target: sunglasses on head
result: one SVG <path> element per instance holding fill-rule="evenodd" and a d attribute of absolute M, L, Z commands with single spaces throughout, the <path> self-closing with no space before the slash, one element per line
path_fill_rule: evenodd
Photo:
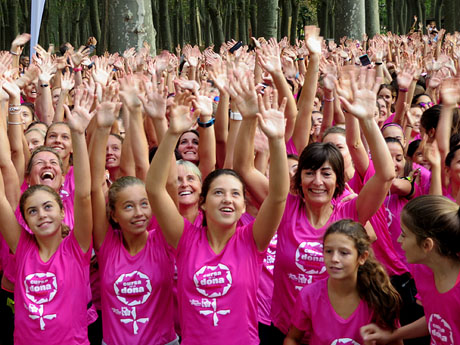
<path fill-rule="evenodd" d="M 433 102 L 423 103 L 425 102 L 420 102 L 419 105 L 423 107 L 431 107 L 435 104 Z"/>

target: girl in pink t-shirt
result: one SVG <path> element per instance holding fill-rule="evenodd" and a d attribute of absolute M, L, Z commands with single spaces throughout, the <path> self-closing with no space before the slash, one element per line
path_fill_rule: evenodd
<path fill-rule="evenodd" d="M 269 139 L 270 155 L 272 159 L 270 166 L 270 182 L 268 195 L 261 207 L 255 221 L 245 226 L 237 226 L 238 221 L 245 210 L 244 187 L 240 178 L 232 169 L 217 170 L 209 174 L 203 183 L 200 204 L 204 214 L 203 224 L 195 226 L 182 217 L 166 189 L 166 185 L 171 157 L 176 143 L 181 133 L 188 129 L 195 121 L 189 118 L 190 107 L 185 105 L 171 107 L 169 127 L 153 159 L 147 178 L 147 190 L 154 213 L 168 243 L 177 249 L 179 314 L 182 334 L 182 344 L 245 344 L 252 345 L 259 344 L 257 329 L 257 285 L 265 250 L 276 230 L 282 215 L 289 186 L 287 160 L 284 139 L 284 120 L 283 113 L 286 103 L 285 98 L 278 111 L 277 104 L 265 109 L 271 96 L 267 90 L 265 103 L 259 97 L 259 124 Z M 201 116 L 206 108 L 202 105 L 208 100 L 198 95 L 193 107 L 202 109 Z M 256 121 L 256 114 L 253 113 L 248 121 Z M 272 99 L 278 100 L 275 94 Z"/>
<path fill-rule="evenodd" d="M 458 311 L 460 307 L 460 260 L 459 256 L 460 248 L 460 209 L 458 205 L 444 197 L 437 195 L 425 195 L 414 199 L 405 206 L 401 215 L 401 224 L 402 230 L 399 240 L 407 258 L 408 263 L 412 264 L 411 270 L 414 276 L 418 293 L 424 308 L 425 316 L 414 322 L 392 332 L 383 330 L 373 324 L 363 327 L 361 332 L 365 341 L 386 343 L 396 339 L 410 339 L 427 335 L 431 335 L 431 344 L 460 344 L 460 315 Z"/>
<path fill-rule="evenodd" d="M 74 205 L 75 222 L 73 231 L 63 239 L 62 223 L 64 216 L 63 204 L 59 195 L 51 187 L 38 184 L 31 187 L 22 195 L 20 202 L 21 213 L 33 234 L 29 234 L 18 222 L 6 197 L 2 175 L 0 179 L 0 217 L 2 221 L 0 231 L 11 251 L 15 256 L 16 273 L 15 296 L 15 325 L 14 342 L 19 345 L 33 343 L 39 341 L 49 344 L 89 344 L 87 336 L 87 312 L 89 269 L 91 249 L 92 216 L 91 212 L 89 164 L 85 138 L 85 130 L 89 121 L 89 113 L 77 104 L 78 111 L 67 114 L 73 143 L 75 167 L 75 183 L 76 187 Z"/>
<path fill-rule="evenodd" d="M 106 146 L 115 117 L 117 103 L 105 101 L 99 106 L 96 117 L 97 127 L 93 140 L 91 154 L 92 202 L 94 222 L 94 247 L 96 251 L 99 267 L 101 291 L 103 339 L 106 345 L 125 344 L 160 345 L 169 344 L 179 344 L 174 330 L 173 309 L 173 294 L 174 254 L 172 249 L 166 242 L 160 230 L 149 228 L 152 214 L 144 183 L 136 177 L 126 176 L 119 178 L 110 186 L 108 194 L 107 212 L 104 192 L 102 187 L 105 183 Z"/>
<path fill-rule="evenodd" d="M 327 230 L 323 239 L 324 261 L 328 277 L 304 288 L 300 293 L 295 306 L 292 318 L 292 324 L 284 343 L 286 345 L 301 344 L 305 334 L 309 335 L 308 344 L 315 345 L 346 344 L 362 344 L 363 340 L 360 334 L 360 328 L 370 322 L 374 322 L 387 329 L 395 329 L 398 324 L 398 313 L 400 305 L 400 296 L 392 286 L 389 278 L 384 268 L 375 258 L 371 250 L 369 237 L 361 224 L 346 219 L 333 223 Z"/>

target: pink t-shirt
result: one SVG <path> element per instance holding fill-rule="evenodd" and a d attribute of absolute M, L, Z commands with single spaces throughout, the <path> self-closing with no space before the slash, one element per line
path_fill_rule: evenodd
<path fill-rule="evenodd" d="M 420 192 L 422 195 L 425 194 L 429 194 L 429 190 L 431 182 L 431 171 L 420 165 L 416 163 L 412 164 L 413 169 L 420 169 L 420 182 L 417 182 L 417 184 L 420 188 Z"/>
<path fill-rule="evenodd" d="M 286 143 L 286 153 L 289 154 L 299 155 L 294 143 L 293 142 L 293 138 L 291 137 Z"/>
<path fill-rule="evenodd" d="M 120 344 L 162 345 L 174 340 L 176 336 L 174 331 L 172 290 L 174 267 L 173 249 L 167 244 L 160 230 L 149 231 L 147 243 L 143 249 L 132 257 L 124 246 L 122 232 L 109 227 L 106 236 L 98 254 L 101 282 L 102 313 L 104 342 L 109 345 Z"/>
<path fill-rule="evenodd" d="M 297 328 L 310 334 L 309 345 L 335 345 L 344 344 L 355 345 L 364 343 L 360 333 L 360 327 L 371 323 L 373 319 L 373 311 L 370 309 L 365 301 L 361 300 L 358 306 L 350 316 L 345 319 L 338 315 L 331 304 L 328 294 L 327 279 L 323 279 L 302 289 L 297 299 L 292 318 L 292 324 Z"/>
<path fill-rule="evenodd" d="M 183 234 L 179 242 L 177 250 L 178 284 L 179 314 L 182 330 L 182 345 L 198 344 L 203 345 L 225 344 L 229 345 L 236 344 L 254 345 L 259 343 L 257 323 L 257 288 L 263 259 L 266 251 L 259 252 L 254 240 L 252 228 L 253 223 L 243 227 L 237 227 L 235 232 L 221 252 L 217 254 L 213 251 L 208 242 L 206 227 L 196 227 L 184 219 L 185 225 Z"/>
<path fill-rule="evenodd" d="M 454 287 L 445 293 L 439 293 L 436 287 L 433 273 L 431 269 L 424 265 L 416 264 L 410 267 L 414 276 L 415 281 L 418 293 L 421 298 L 429 331 L 431 336 L 431 345 L 447 345 L 460 344 L 460 274 Z"/>
<path fill-rule="evenodd" d="M 267 249 L 266 255 L 263 261 L 262 271 L 260 277 L 259 286 L 257 294 L 259 322 L 260 322 L 266 325 L 271 325 L 271 307 L 273 292 L 274 281 L 273 280 L 274 262 L 275 264 L 277 241 L 277 234 L 275 234 L 270 242 L 269 246 Z"/>
<path fill-rule="evenodd" d="M 272 322 L 286 335 L 290 325 L 291 313 L 300 290 L 305 286 L 313 283 L 327 276 L 323 255 L 323 244 L 322 237 L 330 224 L 341 219 L 348 218 L 358 222 L 355 198 L 347 202 L 338 203 L 334 208 L 329 220 L 322 228 L 316 229 L 308 221 L 305 209 L 305 205 L 300 196 L 289 194 L 287 200 L 285 211 L 278 230 L 278 241 L 274 274 L 274 288 L 272 304 Z"/>
<path fill-rule="evenodd" d="M 390 235 L 387 222 L 387 212 L 385 207 L 383 204 L 369 220 L 369 222 L 373 228 L 376 235 L 377 239 L 372 245 L 376 257 L 384 266 L 390 276 L 397 275 L 401 275 L 409 271 L 404 262 L 399 257 L 393 245 Z M 359 193 L 371 177 L 375 175 L 375 169 L 372 160 L 370 160 L 368 168 L 363 178 L 355 171 L 353 178 L 348 182 L 355 192 L 355 193 Z"/>
<path fill-rule="evenodd" d="M 63 239 L 57 250 L 47 262 L 43 262 L 39 254 L 39 249 L 34 236 L 22 231 L 15 255 L 16 259 L 16 280 L 14 298 L 15 296 L 15 321 L 14 344 L 19 345 L 28 345 L 39 341 L 44 344 L 89 344 L 87 333 L 87 314 L 89 267 L 91 248 L 84 254 L 72 231 L 69 236 Z"/>

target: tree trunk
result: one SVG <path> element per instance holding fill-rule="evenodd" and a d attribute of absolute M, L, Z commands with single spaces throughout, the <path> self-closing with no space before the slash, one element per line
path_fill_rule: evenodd
<path fill-rule="evenodd" d="M 159 0 L 159 30 L 158 32 L 161 37 L 161 48 L 169 51 L 173 51 L 172 35 L 171 37 L 170 19 L 169 21 L 170 16 L 168 4 L 168 0 Z"/>
<path fill-rule="evenodd" d="M 376 34 L 380 33 L 380 26 L 378 0 L 365 0 L 366 26 L 366 32 L 369 38 L 373 38 Z"/>
<path fill-rule="evenodd" d="M 81 11 L 80 4 L 78 3 L 76 3 L 76 8 L 74 20 L 74 24 L 72 25 L 71 26 L 71 41 L 70 43 L 77 49 L 78 49 L 78 45 L 77 47 L 78 41 L 78 37 L 80 21 L 80 15 Z"/>
<path fill-rule="evenodd" d="M 102 34 L 102 42 L 97 44 L 101 46 L 102 53 L 103 52 L 108 51 L 109 47 L 109 0 L 103 0 L 102 5 L 103 3 L 103 12 L 102 10 L 103 18 L 103 22 L 101 36 Z"/>
<path fill-rule="evenodd" d="M 289 0 L 282 0 L 280 1 L 281 7 L 281 17 L 280 30 L 280 34 L 281 38 L 288 37 L 290 33 L 290 27 L 292 19 L 292 14 L 291 1 Z"/>
<path fill-rule="evenodd" d="M 299 14 L 299 0 L 291 0 L 292 18 L 291 28 L 290 33 L 290 41 L 291 45 L 295 45 L 297 37 L 298 16 Z"/>
<path fill-rule="evenodd" d="M 335 28 L 336 38 L 338 41 L 342 37 L 346 36 L 355 39 L 361 39 L 363 34 L 365 31 L 365 9 L 364 0 L 340 0 L 336 5 L 336 15 Z"/>
<path fill-rule="evenodd" d="M 157 33 L 161 30 L 160 25 L 160 17 L 158 7 L 158 0 L 151 0 L 152 15 L 154 28 Z M 161 35 L 157 35 L 156 40 L 156 47 L 157 49 L 161 49 L 162 44 Z"/>
<path fill-rule="evenodd" d="M 393 32 L 394 33 L 395 32 L 394 17 L 393 4 L 393 0 L 386 0 L 387 19 L 387 31 Z"/>
<path fill-rule="evenodd" d="M 328 38 L 332 37 L 330 34 L 329 26 L 329 22 L 328 18 L 330 14 L 329 11 L 329 0 L 320 0 L 322 1 L 318 4 L 317 11 L 318 24 L 320 28 L 321 35 L 326 38 Z"/>
<path fill-rule="evenodd" d="M 444 3 L 445 22 L 444 27 L 447 33 L 453 33 L 459 30 L 460 10 L 460 5 L 457 0 L 445 0 Z"/>
<path fill-rule="evenodd" d="M 79 25 L 80 31 L 80 39 L 77 46 L 78 47 L 86 44 L 88 38 L 86 32 L 86 26 L 88 23 L 88 12 L 87 1 L 83 0 L 83 4 L 84 6 L 81 13 L 80 18 L 80 27 Z"/>
<path fill-rule="evenodd" d="M 259 33 L 257 31 L 257 5 L 256 0 L 248 0 L 250 1 L 249 6 L 249 17 L 251 24 L 251 37 L 259 37 Z"/>
<path fill-rule="evenodd" d="M 101 40 L 101 30 L 99 13 L 98 2 L 97 0 L 90 0 L 89 7 L 90 5 L 90 10 L 91 30 L 92 34 L 91 35 L 95 37 L 98 42 L 102 41 Z M 104 50 L 103 51 L 103 47 L 98 44 L 97 47 L 97 53 L 99 54 L 103 54 Z"/>
<path fill-rule="evenodd" d="M 211 23 L 213 31 L 214 43 L 215 44 L 214 51 L 219 52 L 221 46 L 225 39 L 222 27 L 222 18 L 221 14 L 220 9 L 218 9 L 216 4 L 214 0 L 206 0 L 206 6 L 208 10 L 211 19 Z"/>
<path fill-rule="evenodd" d="M 445 8 L 446 8 L 443 0 L 438 0 L 438 5 L 436 9 L 435 10 L 436 15 L 435 18 L 438 29 L 442 28 L 443 23 L 442 22 L 442 14 Z"/>
<path fill-rule="evenodd" d="M 191 45 L 196 45 L 198 42 L 197 26 L 196 9 L 197 3 L 196 5 L 196 0 L 191 0 L 190 3 L 190 40 L 189 40 Z"/>
<path fill-rule="evenodd" d="M 276 38 L 277 36 L 278 20 L 277 22 L 278 14 L 277 7 L 278 9 L 278 0 L 257 0 L 257 21 L 258 37 L 264 37 L 267 39 L 274 37 Z"/>
<path fill-rule="evenodd" d="M 405 34 L 406 28 L 406 0 L 401 0 L 398 5 L 400 6 L 398 16 L 398 25 L 399 27 L 398 34 Z"/>
<path fill-rule="evenodd" d="M 184 20 L 183 9 L 182 0 L 178 0 L 179 7 L 178 8 L 178 13 L 179 31 L 179 43 L 181 46 L 181 48 L 184 44 L 185 39 L 184 34 L 185 28 L 184 30 L 185 25 L 184 24 Z"/>
<path fill-rule="evenodd" d="M 18 25 L 18 1 L 16 0 L 8 0 L 7 4 L 8 12 L 8 30 L 7 30 L 9 34 L 6 38 L 11 42 L 12 42 L 19 32 Z"/>
<path fill-rule="evenodd" d="M 111 2 L 110 11 L 110 52 L 116 51 L 121 53 L 128 48 L 134 47 L 138 49 L 142 47 L 145 40 L 150 44 L 152 54 L 156 55 L 155 44 L 155 39 L 156 33 L 153 26 L 151 0 L 120 0 Z"/>
<path fill-rule="evenodd" d="M 248 20 L 246 8 L 246 1 L 244 0 L 238 0 L 237 7 L 237 18 L 239 18 L 238 23 L 238 36 L 239 40 L 246 44 L 248 43 L 247 36 L 247 24 Z"/>
<path fill-rule="evenodd" d="M 243 21 L 243 17 L 239 17 L 237 14 L 237 7 L 235 3 L 232 3 L 232 19 L 230 23 L 230 39 L 234 39 L 237 40 L 238 36 L 238 28 L 240 24 L 241 26 L 241 21 Z"/>

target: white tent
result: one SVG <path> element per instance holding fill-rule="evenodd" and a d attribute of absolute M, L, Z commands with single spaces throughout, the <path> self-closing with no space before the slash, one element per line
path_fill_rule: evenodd
<path fill-rule="evenodd" d="M 46 0 L 32 0 L 31 7 L 31 38 L 30 45 L 30 61 L 32 61 L 32 56 L 36 53 L 34 48 L 38 42 L 42 17 L 43 12 L 45 3 Z"/>

